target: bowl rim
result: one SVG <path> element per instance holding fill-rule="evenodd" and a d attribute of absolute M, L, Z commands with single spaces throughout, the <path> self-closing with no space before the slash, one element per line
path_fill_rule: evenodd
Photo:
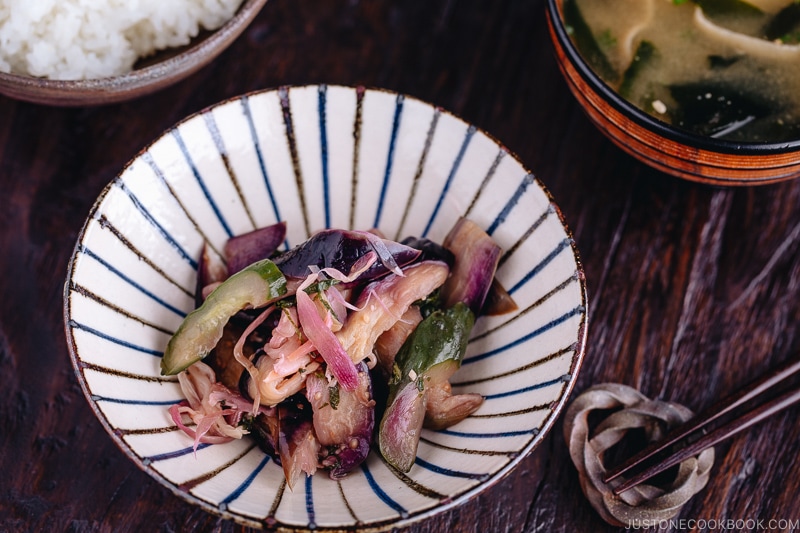
<path fill-rule="evenodd" d="M 737 142 L 705 136 L 675 127 L 646 113 L 622 97 L 612 88 L 586 63 L 568 34 L 564 22 L 561 7 L 565 0 L 547 0 L 547 14 L 559 44 L 565 52 L 570 62 L 579 74 L 608 104 L 640 126 L 674 142 L 707 151 L 736 155 L 768 156 L 791 153 L 800 150 L 800 139 L 780 142 L 767 141 L 761 142 Z"/>
<path fill-rule="evenodd" d="M 420 102 L 475 128 L 517 162 L 523 170 L 533 176 L 536 184 L 547 198 L 569 242 L 570 252 L 574 260 L 582 313 L 569 371 L 570 380 L 564 382 L 563 393 L 542 423 L 541 427 L 524 449 L 484 481 L 432 507 L 398 518 L 346 528 L 361 533 L 380 533 L 417 524 L 432 517 L 452 510 L 482 494 L 502 481 L 541 445 L 544 439 L 550 435 L 564 411 L 577 384 L 585 358 L 588 344 L 589 300 L 584 266 L 571 229 L 550 191 L 523 162 L 516 153 L 510 150 L 494 136 L 456 113 L 433 103 L 400 91 L 372 86 L 316 83 L 301 83 L 294 85 L 282 85 L 253 90 L 229 97 L 184 116 L 140 147 L 101 190 L 93 202 L 79 231 L 67 265 L 65 281 L 62 288 L 62 317 L 66 343 L 71 363 L 83 394 L 96 418 L 118 448 L 142 471 L 181 500 L 211 514 L 244 526 L 260 529 L 265 528 L 265 523 L 217 507 L 179 488 L 148 467 L 138 456 L 125 446 L 94 401 L 82 373 L 82 362 L 75 344 L 71 321 L 70 302 L 71 284 L 78 255 L 87 229 L 111 188 L 125 170 L 138 159 L 156 142 L 181 125 L 211 109 L 265 93 L 313 87 L 336 87 L 365 92 L 370 91 L 399 96 Z M 278 528 L 300 532 L 339 532 L 341 528 L 316 525 L 312 528 L 290 524 L 277 523 Z"/>
<path fill-rule="evenodd" d="M 0 71 L 0 92 L 11 95 L 12 91 L 16 98 L 36 102 L 44 101 L 34 93 L 45 95 L 57 96 L 65 103 L 82 103 L 87 91 L 101 95 L 104 101 L 109 103 L 118 101 L 137 91 L 154 90 L 168 86 L 195 72 L 217 57 L 238 37 L 262 9 L 268 0 L 243 0 L 232 17 L 197 43 L 189 44 L 186 48 L 163 60 L 117 75 L 94 78 L 65 80 L 31 76 Z M 33 91 L 30 97 L 23 96 L 24 91 Z"/>

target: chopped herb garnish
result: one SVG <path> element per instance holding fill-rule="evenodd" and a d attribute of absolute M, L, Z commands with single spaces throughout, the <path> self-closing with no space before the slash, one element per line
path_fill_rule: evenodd
<path fill-rule="evenodd" d="M 607 48 L 612 48 L 617 44 L 617 40 L 609 29 L 607 29 L 601 33 L 596 37 L 600 45 Z"/>
<path fill-rule="evenodd" d="M 340 399 L 340 393 L 339 389 L 338 384 L 328 388 L 330 400 L 330 404 L 332 409 L 336 410 L 338 407 Z"/>
<path fill-rule="evenodd" d="M 295 302 L 294 298 L 285 298 L 280 300 L 279 300 L 274 304 L 280 309 L 285 309 L 296 306 L 296 302 Z"/>
<path fill-rule="evenodd" d="M 339 281 L 335 279 L 323 279 L 325 280 L 320 280 L 308 286 L 305 290 L 306 293 L 311 294 L 320 293 L 326 290 L 339 283 Z"/>
<path fill-rule="evenodd" d="M 395 384 L 399 383 L 402 377 L 401 370 L 398 364 L 395 362 L 392 367 L 392 374 L 389 380 L 389 384 Z"/>

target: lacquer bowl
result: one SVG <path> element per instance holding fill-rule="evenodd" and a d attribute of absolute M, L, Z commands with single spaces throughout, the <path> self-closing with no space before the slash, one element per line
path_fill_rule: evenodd
<path fill-rule="evenodd" d="M 558 64 L 570 90 L 590 119 L 615 145 L 642 162 L 665 173 L 692 181 L 724 186 L 743 186 L 773 183 L 800 177 L 800 139 L 777 143 L 743 143 L 722 140 L 690 133 L 658 120 L 631 104 L 605 83 L 582 58 L 565 27 L 562 10 L 563 0 L 547 0 L 548 25 Z"/>
<path fill-rule="evenodd" d="M 140 61 L 131 72 L 111 77 L 81 80 L 54 80 L 0 72 L 0 93 L 13 98 L 34 103 L 55 106 L 92 106 L 116 103 L 141 97 L 159 91 L 180 81 L 206 66 L 223 52 L 248 26 L 264 6 L 267 0 L 244 0 L 234 16 L 218 29 L 201 33 L 185 47 L 164 50 Z"/>
<path fill-rule="evenodd" d="M 65 285 L 65 328 L 73 365 L 88 402 L 111 437 L 133 462 L 180 497 L 212 513 L 248 526 L 325 530 L 346 528 L 380 531 L 407 525 L 463 503 L 500 480 L 540 443 L 558 417 L 576 380 L 586 346 L 587 310 L 585 279 L 574 242 L 547 189 L 519 160 L 484 133 L 447 112 L 413 98 L 385 91 L 322 85 L 283 88 L 250 94 L 211 107 L 182 121 L 140 152 L 102 192 L 79 235 Z M 486 400 L 475 414 L 447 430 L 423 432 L 415 464 L 407 475 L 391 469 L 374 449 L 363 465 L 338 482 L 321 472 L 287 489 L 282 469 L 248 438 L 220 445 L 204 445 L 194 455 L 191 439 L 175 427 L 166 409 L 183 399 L 176 378 L 160 376 L 159 362 L 169 338 L 192 307 L 198 260 L 205 241 L 220 251 L 228 237 L 283 220 L 289 225 L 285 247 L 295 246 L 321 227 L 380 229 L 389 239 L 413 235 L 440 241 L 460 216 L 467 216 L 486 230 L 504 249 L 497 277 L 518 304 L 518 311 L 478 320 L 461 369 L 452 378 L 454 391 L 482 393 Z"/>

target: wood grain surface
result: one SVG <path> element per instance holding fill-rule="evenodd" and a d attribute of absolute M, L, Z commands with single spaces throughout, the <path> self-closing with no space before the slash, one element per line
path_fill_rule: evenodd
<path fill-rule="evenodd" d="M 211 104 L 248 91 L 291 84 L 322 83 L 382 87 L 411 95 L 450 110 L 492 134 L 523 160 L 553 194 L 574 235 L 584 264 L 589 296 L 589 345 L 576 393 L 595 383 L 618 382 L 633 386 L 649 396 L 701 409 L 800 350 L 800 181 L 752 188 L 721 189 L 680 181 L 643 166 L 612 145 L 585 117 L 560 76 L 548 37 L 543 0 L 270 0 L 250 28 L 217 61 L 178 85 L 136 101 L 97 108 L 58 109 L 0 99 L 0 531 L 140 532 L 239 531 L 246 529 L 187 504 L 133 465 L 105 432 L 82 395 L 69 360 L 62 317 L 62 294 L 67 264 L 83 221 L 101 190 L 133 156 L 176 121 Z M 800 426 L 796 407 L 719 446 L 708 486 L 685 506 L 678 517 L 687 520 L 651 530 L 672 531 L 704 530 L 701 521 L 736 520 L 799 529 Z M 558 423 L 543 443 L 506 478 L 464 505 L 406 529 L 417 533 L 617 531 L 601 520 L 583 496 Z"/>

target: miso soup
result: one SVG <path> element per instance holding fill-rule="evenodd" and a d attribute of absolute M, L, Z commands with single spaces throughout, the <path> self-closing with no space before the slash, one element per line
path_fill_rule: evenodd
<path fill-rule="evenodd" d="M 779 142 L 800 138 L 800 0 L 602 0 L 564 0 L 563 9 L 567 30 L 580 53 L 598 75 L 623 97 L 653 117 L 683 129 L 707 136 L 740 142 Z"/>

